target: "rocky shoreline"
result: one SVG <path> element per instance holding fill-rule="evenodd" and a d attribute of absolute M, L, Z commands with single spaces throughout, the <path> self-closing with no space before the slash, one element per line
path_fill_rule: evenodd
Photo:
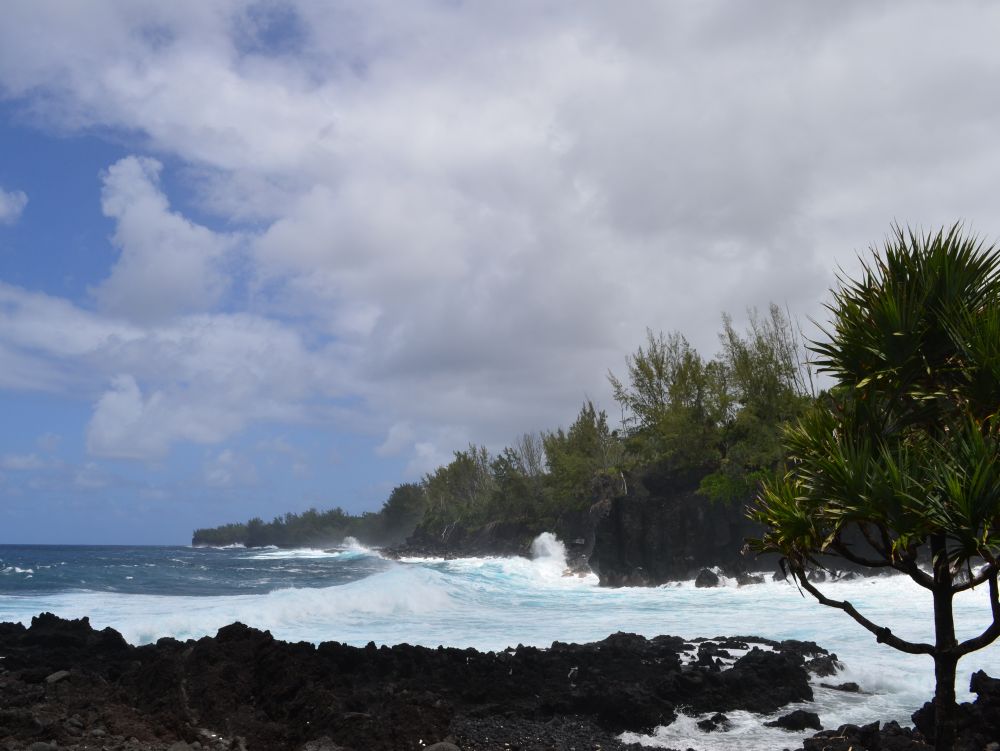
<path fill-rule="evenodd" d="M 680 712 L 707 718 L 698 725 L 706 733 L 723 729 L 733 709 L 773 715 L 791 703 L 812 700 L 811 676 L 824 676 L 835 686 L 836 657 L 812 642 L 776 642 L 756 637 L 729 637 L 688 641 L 667 635 L 650 639 L 620 632 L 593 644 L 554 643 L 549 649 L 519 646 L 498 652 L 402 645 L 357 648 L 330 641 L 319 645 L 281 642 L 264 632 L 235 623 L 220 630 L 216 636 L 182 642 L 167 637 L 151 645 L 132 647 L 114 629 L 94 630 L 86 619 L 70 621 L 43 613 L 29 625 L 0 623 L 0 749 L 42 751 L 310 751 L 417 750 L 640 749 L 618 739 L 623 731 L 643 733 L 672 722 Z M 805 741 L 804 751 L 882 749 L 893 751 L 925 751 L 920 733 L 892 725 L 824 731 Z M 972 687 L 981 693 L 976 705 L 963 705 L 964 736 L 971 745 L 999 730 L 1000 683 L 979 673 Z M 819 727 L 816 715 L 800 710 L 779 716 L 779 726 L 799 729 Z M 849 684 L 835 687 L 849 692 L 858 688 Z"/>

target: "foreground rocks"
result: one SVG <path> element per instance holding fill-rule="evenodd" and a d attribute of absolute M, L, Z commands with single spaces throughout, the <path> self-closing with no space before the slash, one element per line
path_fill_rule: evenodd
<path fill-rule="evenodd" d="M 933 751 L 933 725 L 934 719 L 933 704 L 927 703 L 913 715 L 915 729 L 900 727 L 895 721 L 883 724 L 877 722 L 862 726 L 844 725 L 835 730 L 822 731 L 804 741 L 802 751 Z M 978 671 L 971 677 L 970 690 L 978 696 L 974 702 L 960 704 L 958 708 L 957 739 L 954 751 L 997 751 L 1000 747 L 1000 680 L 989 677 L 982 671 Z"/>
<path fill-rule="evenodd" d="M 165 638 L 153 645 L 132 647 L 114 630 L 94 631 L 87 620 L 66 621 L 47 614 L 34 618 L 31 627 L 0 623 L 0 749 L 60 749 L 134 751 L 246 750 L 333 751 L 424 748 L 438 742 L 463 749 L 632 749 L 616 739 L 622 731 L 644 732 L 673 721 L 679 709 L 716 714 L 737 709 L 772 713 L 789 703 L 812 699 L 805 662 L 828 656 L 821 648 L 802 642 L 776 643 L 751 638 L 686 641 L 676 637 L 645 638 L 623 632 L 589 645 L 554 643 L 548 650 L 520 646 L 499 652 L 408 646 L 355 648 L 337 643 L 285 643 L 238 623 L 222 628 L 215 637 L 183 642 Z"/>
<path fill-rule="evenodd" d="M 978 695 L 974 702 L 959 705 L 957 719 L 959 741 L 956 745 L 956 751 L 978 751 L 988 748 L 992 751 L 1000 750 L 1000 680 L 989 677 L 985 672 L 980 670 L 973 674 L 970 681 L 970 691 Z M 933 705 L 928 702 L 913 715 L 914 725 L 928 737 L 933 739 L 934 711 Z M 991 743 L 996 745 L 990 749 Z"/>
<path fill-rule="evenodd" d="M 67 621 L 45 613 L 33 619 L 30 627 L 0 622 L 0 751 L 331 751 L 392 750 L 472 751 L 562 749 L 637 750 L 641 747 L 617 740 L 622 731 L 645 732 L 672 722 L 680 712 L 707 717 L 697 724 L 703 733 L 724 733 L 730 725 L 725 713 L 741 709 L 769 715 L 792 703 L 812 700 L 809 676 L 830 675 L 840 667 L 835 657 L 811 642 L 743 637 L 685 640 L 667 635 L 649 639 L 622 632 L 588 645 L 554 643 L 548 650 L 520 646 L 497 652 L 408 646 L 355 648 L 337 643 L 287 643 L 237 623 L 224 628 L 216 636 L 182 642 L 165 638 L 153 645 L 132 647 L 114 630 L 95 631 L 87 620 Z M 929 751 L 933 720 L 929 704 L 913 716 L 917 729 L 903 728 L 893 722 L 823 730 L 803 742 L 801 751 Z M 978 671 L 971 680 L 977 701 L 960 706 L 958 751 L 988 750 L 1000 736 L 1000 682 Z M 779 728 L 815 728 L 821 718 L 800 708 L 777 719 Z"/>

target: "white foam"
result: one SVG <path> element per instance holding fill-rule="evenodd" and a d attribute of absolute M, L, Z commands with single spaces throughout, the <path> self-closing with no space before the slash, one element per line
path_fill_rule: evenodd
<path fill-rule="evenodd" d="M 730 751 L 737 748 L 743 751 L 773 751 L 777 749 L 799 747 L 804 738 L 812 735 L 816 731 L 800 732 L 791 732 L 776 728 L 765 728 L 763 723 L 778 716 L 763 716 L 744 711 L 734 711 L 725 713 L 729 723 L 712 732 L 706 732 L 697 727 L 697 722 L 713 716 L 709 714 L 693 716 L 682 714 L 669 726 L 657 728 L 652 734 L 624 733 L 620 738 L 627 743 L 639 743 L 646 746 L 665 748 L 696 748 L 700 751 Z M 791 705 L 781 711 L 780 715 L 799 707 L 812 711 L 808 705 Z"/>
<path fill-rule="evenodd" d="M 257 560 L 292 559 L 313 559 L 337 557 L 341 551 L 309 548 L 283 549 L 275 548 L 261 549 L 265 552 L 257 552 L 250 555 L 242 556 L 246 559 Z"/>
<path fill-rule="evenodd" d="M 184 639 L 210 635 L 223 626 L 236 621 L 270 631 L 278 638 L 296 641 L 340 640 L 363 644 L 374 637 L 361 634 L 380 634 L 382 643 L 400 642 L 395 631 L 397 622 L 418 623 L 430 613 L 444 614 L 454 605 L 440 574 L 415 567 L 396 566 L 366 579 L 327 588 L 283 588 L 265 594 L 208 597 L 186 596 L 164 596 L 87 592 L 62 593 L 43 598 L 0 597 L 0 620 L 15 620 L 27 624 L 33 614 L 47 610 L 68 618 L 89 617 L 96 628 L 111 626 L 120 631 L 127 641 L 136 644 L 149 643 L 166 636 Z M 23 607 L 30 603 L 33 613 L 26 614 Z M 10 611 L 21 611 L 20 617 Z"/>
<path fill-rule="evenodd" d="M 564 544 L 551 532 L 543 532 L 532 542 L 531 549 L 532 560 L 551 559 L 559 561 L 565 566 L 566 560 L 566 549 Z"/>

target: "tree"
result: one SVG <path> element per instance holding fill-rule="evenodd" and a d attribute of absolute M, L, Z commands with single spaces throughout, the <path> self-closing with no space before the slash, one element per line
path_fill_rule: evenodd
<path fill-rule="evenodd" d="M 620 477 L 621 445 L 617 437 L 608 427 L 606 413 L 596 408 L 592 401 L 588 400 L 583 405 L 577 418 L 566 432 L 561 429 L 544 435 L 542 440 L 549 472 L 548 480 L 555 509 L 584 509 L 590 502 L 594 480 L 601 475 L 616 479 Z"/>
<path fill-rule="evenodd" d="M 836 384 L 783 436 L 792 461 L 784 474 L 764 483 L 754 516 L 768 528 L 754 548 L 781 553 L 797 583 L 823 604 L 843 610 L 883 643 L 905 652 L 932 656 L 935 667 L 935 748 L 952 750 L 955 739 L 955 678 L 958 659 L 993 642 L 1000 634 L 997 554 L 1000 525 L 1000 251 L 955 227 L 923 236 L 895 227 L 882 251 L 863 263 L 858 280 L 840 277 L 829 307 L 833 319 L 826 341 L 810 343 L 820 370 L 832 376 Z M 836 555 L 863 566 L 894 569 L 907 575 L 933 595 L 934 644 L 909 642 L 865 617 L 849 602 L 830 599 L 805 576 L 819 553 Z M 961 642 L 956 639 L 952 600 L 959 592 L 987 584 L 993 623 L 978 635 Z"/>
<path fill-rule="evenodd" d="M 486 448 L 470 444 L 468 451 L 455 451 L 453 460 L 448 465 L 440 467 L 424 478 L 423 484 L 425 491 L 427 516 L 441 525 L 460 520 L 481 523 L 488 520 L 484 518 L 494 491 L 493 478 L 490 468 L 491 459 Z"/>
<path fill-rule="evenodd" d="M 743 336 L 736 331 L 729 316 L 723 314 L 722 351 L 712 364 L 724 375 L 722 382 L 727 390 L 718 445 L 720 457 L 719 467 L 702 480 L 700 492 L 717 502 L 746 502 L 756 492 L 761 479 L 780 465 L 786 455 L 781 438 L 784 425 L 800 415 L 812 400 L 810 375 L 802 362 L 799 331 L 776 303 L 771 303 L 766 317 L 753 310 L 749 311 L 749 327 Z"/>
<path fill-rule="evenodd" d="M 655 334 L 647 328 L 647 344 L 627 358 L 628 384 L 611 373 L 607 374 L 615 397 L 622 409 L 631 452 L 641 463 L 666 462 L 675 467 L 711 466 L 717 459 L 718 426 L 729 407 L 725 385 L 725 374 L 719 363 L 705 361 L 679 332 Z"/>
<path fill-rule="evenodd" d="M 410 533 L 423 516 L 426 504 L 426 498 L 424 487 L 417 483 L 405 483 L 395 487 L 383 505 L 381 510 L 382 526 L 387 537 L 394 538 L 401 534 L 405 535 Z"/>

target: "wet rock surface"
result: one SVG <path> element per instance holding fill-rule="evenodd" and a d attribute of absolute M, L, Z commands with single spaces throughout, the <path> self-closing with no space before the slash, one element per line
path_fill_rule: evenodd
<path fill-rule="evenodd" d="M 862 726 L 844 725 L 835 730 L 822 731 L 804 741 L 802 751 L 932 751 L 934 735 L 933 728 L 934 719 L 933 704 L 927 703 L 913 715 L 915 729 L 900 727 L 895 721 L 883 724 L 877 722 Z M 957 739 L 954 751 L 994 751 L 1000 747 L 1000 680 L 989 677 L 982 671 L 978 671 L 971 677 L 970 690 L 978 696 L 974 702 L 959 704 L 957 716 Z"/>
<path fill-rule="evenodd" d="M 0 749 L 52 748 L 86 750 L 147 751 L 348 751 L 425 748 L 439 742 L 463 749 L 633 749 L 616 738 L 623 731 L 647 732 L 674 719 L 679 710 L 716 713 L 737 709 L 766 712 L 812 697 L 805 664 L 809 656 L 799 642 L 784 644 L 750 637 L 689 642 L 668 635 L 651 639 L 621 632 L 589 645 L 554 643 L 548 650 L 521 646 L 498 652 L 408 646 L 356 648 L 337 643 L 287 643 L 240 624 L 227 625 L 214 637 L 182 642 L 171 639 L 140 647 L 129 646 L 113 629 L 93 630 L 87 620 L 67 621 L 47 614 L 34 618 L 31 627 L 0 623 Z"/>
<path fill-rule="evenodd" d="M 833 730 L 822 731 L 805 740 L 801 751 L 933 751 L 933 746 L 929 745 L 921 734 L 913 729 L 900 727 L 895 721 L 884 724 L 877 722 L 862 726 L 847 724 Z"/>
<path fill-rule="evenodd" d="M 764 723 L 768 727 L 776 727 L 792 731 L 801 731 L 807 729 L 823 730 L 819 717 L 816 713 L 799 709 L 780 717 L 774 721 Z"/>
<path fill-rule="evenodd" d="M 994 679 L 981 670 L 972 674 L 970 682 L 970 691 L 978 695 L 974 702 L 959 704 L 957 718 L 958 741 L 955 747 L 957 751 L 977 751 L 988 748 L 989 744 L 1000 741 L 1000 679 Z M 928 702 L 912 716 L 915 727 L 929 739 L 933 739 L 934 709 L 932 704 Z"/>

